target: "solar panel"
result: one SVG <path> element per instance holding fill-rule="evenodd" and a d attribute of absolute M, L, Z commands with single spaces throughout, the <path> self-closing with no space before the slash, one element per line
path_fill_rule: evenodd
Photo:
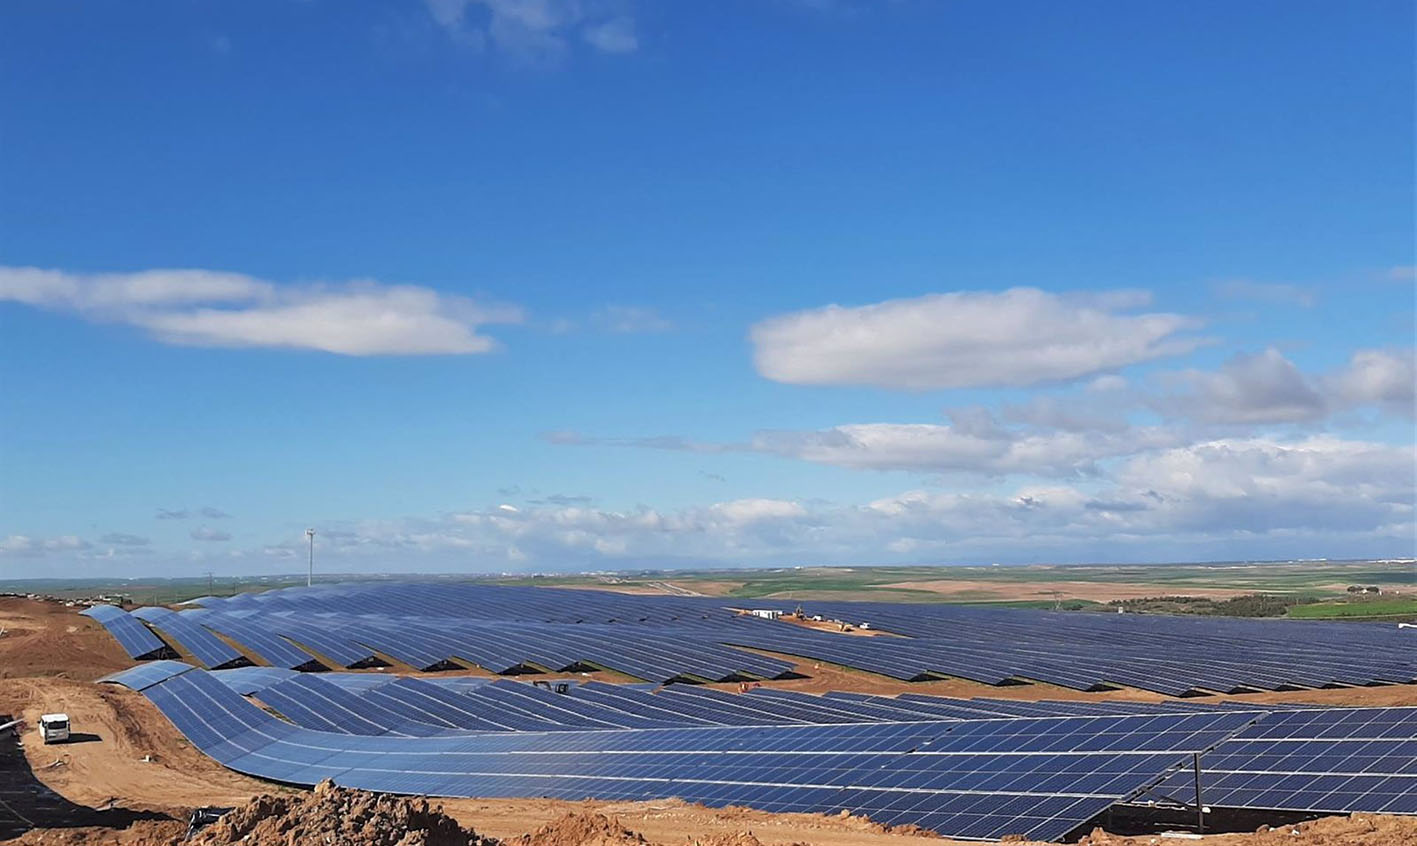
<path fill-rule="evenodd" d="M 655 718 L 687 725 L 725 725 L 729 723 L 706 711 L 693 702 L 670 701 L 666 698 L 654 696 L 647 691 L 620 685 L 610 685 L 597 682 L 589 682 L 571 689 L 571 695 L 631 714 L 640 714 Z"/>
<path fill-rule="evenodd" d="M 364 694 L 374 701 L 392 707 L 391 702 L 400 703 L 406 708 L 419 710 L 455 728 L 476 731 L 515 731 L 515 726 L 457 691 L 469 686 L 452 687 L 432 683 L 428 680 L 402 678 L 390 684 Z"/>
<path fill-rule="evenodd" d="M 109 683 L 118 684 L 139 691 L 160 683 L 168 679 L 194 669 L 191 665 L 175 660 L 160 660 L 134 667 L 99 678 L 98 683 Z"/>
<path fill-rule="evenodd" d="M 823 602 L 810 602 L 812 612 L 853 621 L 870 620 L 875 626 L 908 637 L 860 638 L 736 615 L 724 598 L 639 596 L 578 590 L 573 598 L 557 590 L 450 583 L 379 583 L 284 589 L 201 601 L 204 607 L 254 626 L 257 634 L 280 633 L 335 663 L 355 667 L 387 657 L 423 670 L 473 664 L 495 672 L 608 668 L 654 682 L 773 678 L 792 670 L 789 663 L 737 647 L 784 653 L 807 661 L 829 661 L 906 680 L 957 677 L 992 684 L 1040 681 L 1086 690 L 1131 685 L 1171 695 L 1417 681 L 1417 658 L 1392 627 L 1356 623 L 1337 633 L 1316 623 L 1087 614 L 982 607 Z M 234 629 L 223 632 L 274 664 L 293 667 L 294 656 L 275 659 L 264 646 Z M 1018 708 L 994 704 L 995 713 Z"/>
<path fill-rule="evenodd" d="M 1275 713 L 1220 745 L 1201 760 L 1202 799 L 1207 805 L 1331 813 L 1372 812 L 1417 814 L 1417 708 L 1403 708 L 1321 709 L 1288 710 Z M 1194 798 L 1193 776 L 1177 776 L 1164 784 L 1157 793 L 1188 802 Z"/>
<path fill-rule="evenodd" d="M 297 675 L 257 692 L 257 697 L 297 725 L 324 731 L 356 735 L 375 735 L 392 734 L 408 736 L 426 736 L 442 732 L 447 727 L 417 722 L 319 678 L 306 675 Z"/>
<path fill-rule="evenodd" d="M 187 610 L 179 614 L 213 631 L 226 636 L 239 643 L 252 653 L 270 665 L 292 669 L 319 669 L 323 668 L 313 656 L 272 632 L 264 626 L 239 617 L 202 610 Z"/>
<path fill-rule="evenodd" d="M 556 693 L 520 682 L 498 682 L 478 689 L 487 692 L 497 692 L 508 697 L 510 701 L 527 708 L 535 715 L 570 725 L 601 728 L 657 728 L 681 726 L 684 722 L 631 713 L 567 694 Z"/>
<path fill-rule="evenodd" d="M 389 674 L 375 673 L 321 673 L 320 678 L 324 681 L 336 685 L 346 690 L 361 694 L 375 688 L 381 687 L 394 681 L 397 677 Z"/>
<path fill-rule="evenodd" d="M 242 695 L 249 695 L 293 676 L 297 671 L 285 668 L 256 666 L 243 667 L 214 671 L 211 675 Z"/>
<path fill-rule="evenodd" d="M 713 805 L 746 804 L 771 810 L 830 811 L 848 809 L 887 823 L 916 823 L 956 837 L 995 837 L 1015 833 L 1043 839 L 1059 838 L 1111 804 L 1160 779 L 1189 753 L 1212 746 L 1255 718 L 1239 712 L 1170 715 L 935 722 L 479 734 L 442 737 L 360 737 L 289 726 L 256 708 L 200 669 L 175 676 L 144 691 L 197 746 L 238 772 L 307 785 L 328 777 L 343 785 L 382 791 L 450 796 L 543 796 L 567 798 L 641 799 L 672 796 Z"/>
<path fill-rule="evenodd" d="M 82 610 L 80 614 L 95 619 L 111 634 L 130 657 L 139 660 L 170 653 L 170 647 L 140 622 L 122 609 L 109 605 L 98 605 Z"/>
<path fill-rule="evenodd" d="M 132 615 L 159 630 L 194 656 L 197 660 L 210 669 L 217 669 L 249 663 L 248 659 L 207 630 L 188 619 L 168 609 L 156 606 L 147 606 L 135 610 Z"/>

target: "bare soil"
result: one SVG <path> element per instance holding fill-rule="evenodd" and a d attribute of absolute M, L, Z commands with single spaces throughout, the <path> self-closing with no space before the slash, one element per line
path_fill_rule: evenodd
<path fill-rule="evenodd" d="M 0 679 L 35 676 L 53 676 L 83 680 L 92 680 L 135 664 L 100 624 L 77 613 L 83 609 L 54 602 L 44 602 L 0 596 L 0 627 L 5 633 L 0 638 Z"/>
<path fill-rule="evenodd" d="M 1359 813 L 1348 817 L 1331 817 L 1302 823 L 1271 828 L 1265 826 L 1253 833 L 1203 836 L 1199 841 L 1216 846 L 1278 846 L 1282 844 L 1301 844 L 1308 846 L 1417 846 L 1417 818 L 1366 814 Z M 1079 846 L 1135 846 L 1182 842 L 1156 836 L 1120 837 L 1096 830 L 1079 842 Z"/>

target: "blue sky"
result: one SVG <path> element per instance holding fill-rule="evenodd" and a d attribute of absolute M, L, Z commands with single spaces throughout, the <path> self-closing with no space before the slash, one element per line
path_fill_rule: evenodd
<path fill-rule="evenodd" d="M 297 570 L 304 527 L 317 527 L 321 563 L 334 570 L 558 570 L 653 566 L 903 562 L 1144 561 L 1413 555 L 1413 11 L 1407 2 L 967 3 L 776 0 L 700 3 L 595 0 L 9 3 L 0 41 L 0 575 L 263 573 Z"/>

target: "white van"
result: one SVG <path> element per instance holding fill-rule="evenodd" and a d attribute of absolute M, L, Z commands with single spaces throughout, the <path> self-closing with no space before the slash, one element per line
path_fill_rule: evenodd
<path fill-rule="evenodd" d="M 66 742 L 70 736 L 70 722 L 67 714 L 58 713 L 41 715 L 39 723 L 40 731 L 45 744 Z"/>

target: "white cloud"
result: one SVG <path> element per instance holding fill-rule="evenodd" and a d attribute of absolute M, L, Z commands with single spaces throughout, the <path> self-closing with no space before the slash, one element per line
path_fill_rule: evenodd
<path fill-rule="evenodd" d="M 482 325 L 520 322 L 521 310 L 507 306 L 485 306 L 468 299 L 414 286 L 389 286 L 365 280 L 339 285 L 280 286 L 244 275 L 202 270 L 160 270 L 123 274 L 78 274 L 34 268 L 0 267 L 0 299 L 72 312 L 92 321 L 123 323 L 139 327 L 163 343 L 197 346 L 308 349 L 346 355 L 412 355 L 485 353 L 497 347 L 496 341 L 477 332 Z"/>
<path fill-rule="evenodd" d="M 1417 368 L 1413 350 L 1386 350 L 1367 349 L 1356 351 L 1345 368 L 1325 380 L 1328 390 L 1341 402 L 1352 406 L 1378 405 L 1410 417 L 1414 416 L 1414 405 L 1417 401 Z"/>
<path fill-rule="evenodd" d="M 769 499 L 742 499 L 711 505 L 711 511 L 729 523 L 742 524 L 767 520 L 806 517 L 807 510 L 798 502 Z"/>
<path fill-rule="evenodd" d="M 1191 389 L 1186 394 L 1160 399 L 1157 406 L 1169 409 L 1172 413 L 1212 423 L 1241 423 L 1252 424 L 1301 422 L 1321 419 L 1329 412 L 1327 403 L 1302 372 L 1276 349 L 1269 348 L 1258 354 L 1238 354 L 1226 361 L 1217 372 L 1188 371 L 1179 378 Z"/>
<path fill-rule="evenodd" d="M 194 540 L 206 542 L 222 542 L 231 540 L 232 535 L 224 531 L 213 529 L 206 526 L 202 526 L 191 530 L 190 537 Z"/>
<path fill-rule="evenodd" d="M 99 314 L 112 311 L 121 313 L 135 308 L 161 306 L 178 306 L 202 303 L 234 303 L 265 299 L 274 293 L 275 287 L 269 283 L 241 274 L 195 269 L 164 269 L 122 273 L 76 274 L 58 270 L 29 267 L 0 267 L 0 299 L 36 306 Z"/>
<path fill-rule="evenodd" d="M 1123 462 L 1114 477 L 1081 484 L 1025 484 L 1004 492 L 908 491 L 857 505 L 776 499 L 741 499 L 673 510 L 644 507 L 620 510 L 576 506 L 523 508 L 509 513 L 496 507 L 455 513 L 438 520 L 365 523 L 329 535 L 331 556 L 363 556 L 382 565 L 392 548 L 476 570 L 664 566 L 692 562 L 738 565 L 778 563 L 860 563 L 909 560 L 1155 560 L 1168 557 L 1239 558 L 1330 554 L 1400 554 L 1411 548 L 1414 526 L 1413 448 L 1321 437 L 1289 441 L 1260 438 L 1219 440 L 1147 453 Z"/>
<path fill-rule="evenodd" d="M 955 292 L 849 308 L 835 305 L 771 318 L 751 328 L 756 364 L 761 375 L 780 382 L 815 385 L 860 385 L 911 390 L 996 386 L 1019 386 L 1073 380 L 1136 363 L 1192 351 L 1206 341 L 1178 333 L 1200 326 L 1196 320 L 1172 313 L 1126 313 L 1147 303 L 1142 292 L 1118 291 L 1087 295 L 1058 295 L 1031 288 L 1017 288 L 1002 292 Z"/>
<path fill-rule="evenodd" d="M 1170 415 L 1211 423 L 1234 424 L 1266 424 L 1316 422 L 1339 410 L 1370 406 L 1413 418 L 1417 376 L 1413 350 L 1356 350 L 1345 367 L 1317 375 L 1305 374 L 1273 347 L 1256 354 L 1237 354 L 1213 372 L 1191 370 L 1170 377 L 1184 387 L 1179 393 L 1151 399 L 1153 407 Z"/>
<path fill-rule="evenodd" d="M 1134 458 L 1117 471 L 1117 487 L 1134 502 L 1156 502 L 1133 520 L 1136 530 L 1263 534 L 1277 530 L 1344 530 L 1362 532 L 1406 532 L 1409 543 L 1412 538 L 1414 483 L 1412 468 L 1417 454 L 1412 447 L 1342 440 L 1331 436 L 1319 436 L 1291 443 L 1266 439 L 1220 440 Z"/>

